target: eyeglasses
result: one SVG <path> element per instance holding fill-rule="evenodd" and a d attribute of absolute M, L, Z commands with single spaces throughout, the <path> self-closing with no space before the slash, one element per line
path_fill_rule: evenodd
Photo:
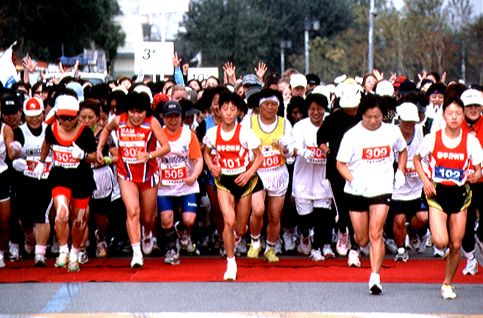
<path fill-rule="evenodd" d="M 73 121 L 77 119 L 77 117 L 75 116 L 58 116 L 59 120 L 64 121 Z"/>

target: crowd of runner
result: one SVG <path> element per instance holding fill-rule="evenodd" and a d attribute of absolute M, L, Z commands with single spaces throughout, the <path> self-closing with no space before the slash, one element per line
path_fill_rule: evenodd
<path fill-rule="evenodd" d="M 477 226 L 483 199 L 481 171 L 483 132 L 483 86 L 449 82 L 435 73 L 420 75 L 418 82 L 393 74 L 388 81 L 376 70 L 362 78 L 339 77 L 324 85 L 316 74 L 303 75 L 292 68 L 283 74 L 267 72 L 266 64 L 260 63 L 253 74 L 237 77 L 233 63 L 225 63 L 223 80 L 213 77 L 201 81 L 187 78 L 187 67 L 174 55 L 175 78 L 159 82 L 127 77 L 97 85 L 71 76 L 33 84 L 18 82 L 9 88 L 1 88 L 0 179 L 0 268 L 5 267 L 5 260 L 19 261 L 32 255 L 36 266 L 46 267 L 46 257 L 56 256 L 55 266 L 77 272 L 92 257 L 101 258 L 118 253 L 132 253 L 131 267 L 143 267 L 145 255 L 162 255 L 166 264 L 180 264 L 180 255 L 220 254 L 228 259 L 224 280 L 235 280 L 237 275 L 236 257 L 262 258 L 271 263 L 280 261 L 279 255 L 304 254 L 315 262 L 337 257 L 347 257 L 348 266 L 360 267 L 361 252 L 370 256 L 371 270 L 369 289 L 372 294 L 382 294 L 380 273 L 385 254 L 393 253 L 395 261 L 409 261 L 409 249 L 421 254 L 432 245 L 433 257 L 446 258 L 446 272 L 441 291 L 443 298 L 455 298 L 452 282 L 461 261 L 461 248 L 467 262 L 463 274 L 475 275 L 478 271 L 476 248 L 483 252 L 483 226 Z"/>

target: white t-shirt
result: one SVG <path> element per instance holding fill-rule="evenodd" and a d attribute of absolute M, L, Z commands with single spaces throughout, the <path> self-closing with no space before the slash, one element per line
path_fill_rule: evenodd
<path fill-rule="evenodd" d="M 363 127 L 362 121 L 345 133 L 342 139 L 338 154 L 336 160 L 346 164 L 355 179 L 356 177 L 361 184 L 365 184 L 368 188 L 361 194 L 365 197 L 372 197 L 384 194 L 391 194 L 393 191 L 394 173 L 393 162 L 394 164 L 394 151 L 400 152 L 406 148 L 407 144 L 400 131 L 399 127 L 390 124 L 382 123 L 380 127 L 376 130 L 369 130 Z M 343 191 L 356 195 L 355 191 L 350 183 L 347 181 Z"/>
<path fill-rule="evenodd" d="M 305 118 L 294 125 L 292 132 L 293 137 L 295 141 L 295 148 L 299 154 L 296 159 L 294 168 L 293 177 L 292 195 L 297 198 L 313 200 L 325 200 L 333 198 L 329 182 L 326 178 L 326 157 L 317 145 L 317 132 L 319 127 L 313 125 L 309 118 Z M 304 149 L 309 149 L 315 153 L 314 159 L 309 161 L 300 155 Z"/>
<path fill-rule="evenodd" d="M 251 129 L 247 128 L 247 125 L 241 125 L 240 133 L 239 136 L 240 136 L 239 140 L 241 145 L 245 148 L 251 150 L 259 147 L 261 143 L 259 139 L 255 133 Z M 210 148 L 215 148 L 216 143 L 218 124 L 217 126 L 210 128 L 203 139 L 203 143 Z M 234 136 L 236 129 L 236 124 L 231 132 L 226 132 L 221 128 L 221 136 L 225 141 L 229 140 Z"/>

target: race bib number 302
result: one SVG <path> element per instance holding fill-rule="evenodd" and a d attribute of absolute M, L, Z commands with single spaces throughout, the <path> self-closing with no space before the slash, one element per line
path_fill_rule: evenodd
<path fill-rule="evenodd" d="M 71 147 L 64 147 L 57 145 L 52 146 L 53 151 L 54 161 L 54 165 L 69 169 L 70 168 L 76 168 L 80 165 L 80 160 L 72 157 L 72 152 L 73 148 Z"/>
<path fill-rule="evenodd" d="M 386 158 L 390 156 L 390 147 L 389 145 L 387 146 L 371 147 L 367 148 L 363 148 L 362 159 L 367 160 L 374 160 Z"/>

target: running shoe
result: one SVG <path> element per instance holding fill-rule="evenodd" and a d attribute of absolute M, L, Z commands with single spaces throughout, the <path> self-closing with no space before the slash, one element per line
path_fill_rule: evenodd
<path fill-rule="evenodd" d="M 274 248 L 275 252 L 275 254 L 282 254 L 283 242 L 282 237 L 281 239 L 280 235 L 276 243 Z"/>
<path fill-rule="evenodd" d="M 382 286 L 380 282 L 380 278 L 375 276 L 372 276 L 372 274 L 369 283 L 369 287 L 370 293 L 374 295 L 378 295 L 382 293 L 383 291 Z"/>
<path fill-rule="evenodd" d="M 234 263 L 228 263 L 227 265 L 227 269 L 224 275 L 224 280 L 236 280 L 237 271 L 237 267 L 236 262 L 232 262 Z"/>
<path fill-rule="evenodd" d="M 319 247 L 319 249 L 312 249 L 310 255 L 310 259 L 312 259 L 314 261 L 324 261 L 325 259 L 325 258 L 322 254 Z"/>
<path fill-rule="evenodd" d="M 407 262 L 409 258 L 408 251 L 403 247 L 399 247 L 397 253 L 395 257 L 395 261 L 400 261 Z"/>
<path fill-rule="evenodd" d="M 46 260 L 45 256 L 37 253 L 35 255 L 35 266 L 38 267 L 46 267 Z"/>
<path fill-rule="evenodd" d="M 178 251 L 177 250 L 173 248 L 173 249 L 168 250 L 165 257 L 164 262 L 166 264 L 176 265 L 180 264 L 179 255 Z"/>
<path fill-rule="evenodd" d="M 275 262 L 279 262 L 279 258 L 277 257 L 275 253 L 274 248 L 269 248 L 265 251 L 264 255 L 264 259 L 268 262 L 270 263 Z"/>
<path fill-rule="evenodd" d="M 366 256 L 369 256 L 370 254 L 370 241 L 366 246 L 362 247 L 360 247 L 360 253 L 361 253 Z"/>
<path fill-rule="evenodd" d="M 9 253 L 10 254 L 9 258 L 11 262 L 19 261 L 23 260 L 22 259 L 18 245 L 19 244 L 11 243 L 10 242 Z"/>
<path fill-rule="evenodd" d="M 386 247 L 387 250 L 392 254 L 396 254 L 398 249 L 398 247 L 394 240 L 395 239 L 386 239 L 385 243 Z"/>
<path fill-rule="evenodd" d="M 145 255 L 149 255 L 152 251 L 153 249 L 153 238 L 152 233 L 151 231 L 147 237 L 144 236 L 144 232 L 143 230 L 142 248 L 143 251 Z"/>
<path fill-rule="evenodd" d="M 480 253 L 480 254 L 482 257 L 483 259 L 483 242 L 481 242 L 477 235 L 475 236 L 476 242 L 477 243 Z M 481 263 L 479 264 L 483 266 L 483 264 Z"/>
<path fill-rule="evenodd" d="M 348 259 L 348 266 L 351 267 L 361 267 L 361 265 L 359 256 L 359 252 L 355 250 L 351 249 L 349 252 Z"/>
<path fill-rule="evenodd" d="M 98 230 L 95 231 L 96 243 L 97 247 L 96 248 L 96 257 L 101 258 L 103 258 L 107 256 L 107 244 L 105 240 L 105 237 L 101 239 L 99 235 Z"/>
<path fill-rule="evenodd" d="M 302 236 L 298 247 L 297 250 L 298 254 L 309 255 L 312 249 L 312 244 L 309 236 L 306 237 Z"/>
<path fill-rule="evenodd" d="M 0 253 L 0 268 L 4 268 L 6 265 L 4 259 L 4 254 L 2 250 Z"/>
<path fill-rule="evenodd" d="M 284 243 L 284 247 L 285 251 L 289 251 L 294 250 L 296 246 L 295 245 L 292 229 L 283 229 L 283 235 L 282 235 Z"/>
<path fill-rule="evenodd" d="M 58 257 L 56 259 L 55 267 L 62 268 L 62 267 L 66 267 L 68 262 L 69 254 L 70 253 L 60 253 Z"/>
<path fill-rule="evenodd" d="M 418 250 L 421 244 L 421 239 L 417 234 L 416 230 L 413 228 L 407 223 L 406 230 L 409 243 L 409 247 L 413 250 Z"/>
<path fill-rule="evenodd" d="M 331 258 L 335 258 L 335 254 L 332 249 L 330 244 L 325 244 L 322 251 L 325 258 L 326 259 Z"/>
<path fill-rule="evenodd" d="M 260 251 L 261 253 L 262 247 L 260 243 L 259 242 L 258 247 L 259 248 L 254 248 L 254 244 L 252 242 L 250 245 L 249 251 L 248 249 L 247 256 L 248 258 L 252 258 L 254 259 L 258 258 Z"/>
<path fill-rule="evenodd" d="M 452 299 L 456 298 L 457 295 L 455 294 L 453 290 L 455 288 L 451 285 L 449 285 L 443 284 L 441 288 L 442 295 L 443 299 Z"/>
<path fill-rule="evenodd" d="M 444 258 L 445 256 L 445 250 L 443 249 L 439 249 L 435 246 L 433 246 L 433 256 L 435 257 L 439 257 Z"/>
<path fill-rule="evenodd" d="M 470 274 L 471 275 L 475 275 L 478 271 L 478 262 L 476 259 L 476 257 L 471 258 L 473 259 L 468 259 L 467 262 L 465 269 L 463 269 L 463 274 L 466 275 Z"/>
<path fill-rule="evenodd" d="M 143 267 L 144 263 L 143 260 L 143 254 L 141 253 L 133 253 L 133 255 L 131 263 L 131 268 L 138 268 Z"/>
<path fill-rule="evenodd" d="M 34 239 L 30 239 L 26 238 L 24 245 L 24 251 L 29 255 L 33 254 L 35 249 L 35 241 Z"/>
<path fill-rule="evenodd" d="M 87 252 L 86 247 L 81 247 L 78 254 L 78 263 L 83 265 L 88 263 L 89 261 L 89 260 Z"/>
<path fill-rule="evenodd" d="M 59 254 L 59 250 L 60 248 L 56 235 L 54 235 L 52 239 L 52 245 L 50 251 L 53 254 Z"/>
<path fill-rule="evenodd" d="M 244 255 L 246 254 L 248 249 L 247 246 L 246 238 L 244 237 L 242 237 L 240 242 L 238 246 L 237 247 L 240 254 Z"/>
<path fill-rule="evenodd" d="M 338 234 L 338 236 L 336 248 L 337 253 L 341 256 L 346 256 L 348 252 L 349 246 L 349 232 L 347 228 L 345 233 L 341 233 L 339 229 Z"/>
<path fill-rule="evenodd" d="M 188 231 L 186 230 L 180 230 L 178 229 L 180 225 L 180 221 L 177 221 L 174 226 L 176 232 L 179 239 L 179 244 L 180 242 L 181 247 L 186 249 L 189 242 L 189 238 Z"/>
<path fill-rule="evenodd" d="M 188 253 L 194 253 L 196 250 L 196 246 L 193 242 L 190 235 L 189 237 L 188 235 L 188 242 L 185 248 Z"/>
<path fill-rule="evenodd" d="M 76 259 L 74 260 L 69 260 L 68 267 L 68 271 L 71 272 L 75 272 L 80 270 L 79 261 L 80 260 Z"/>
<path fill-rule="evenodd" d="M 421 237 L 420 240 L 421 240 L 420 245 L 417 251 L 419 253 L 423 254 L 428 246 L 428 241 L 430 244 L 430 240 L 431 236 L 429 230 L 427 230 L 426 234 Z"/>

